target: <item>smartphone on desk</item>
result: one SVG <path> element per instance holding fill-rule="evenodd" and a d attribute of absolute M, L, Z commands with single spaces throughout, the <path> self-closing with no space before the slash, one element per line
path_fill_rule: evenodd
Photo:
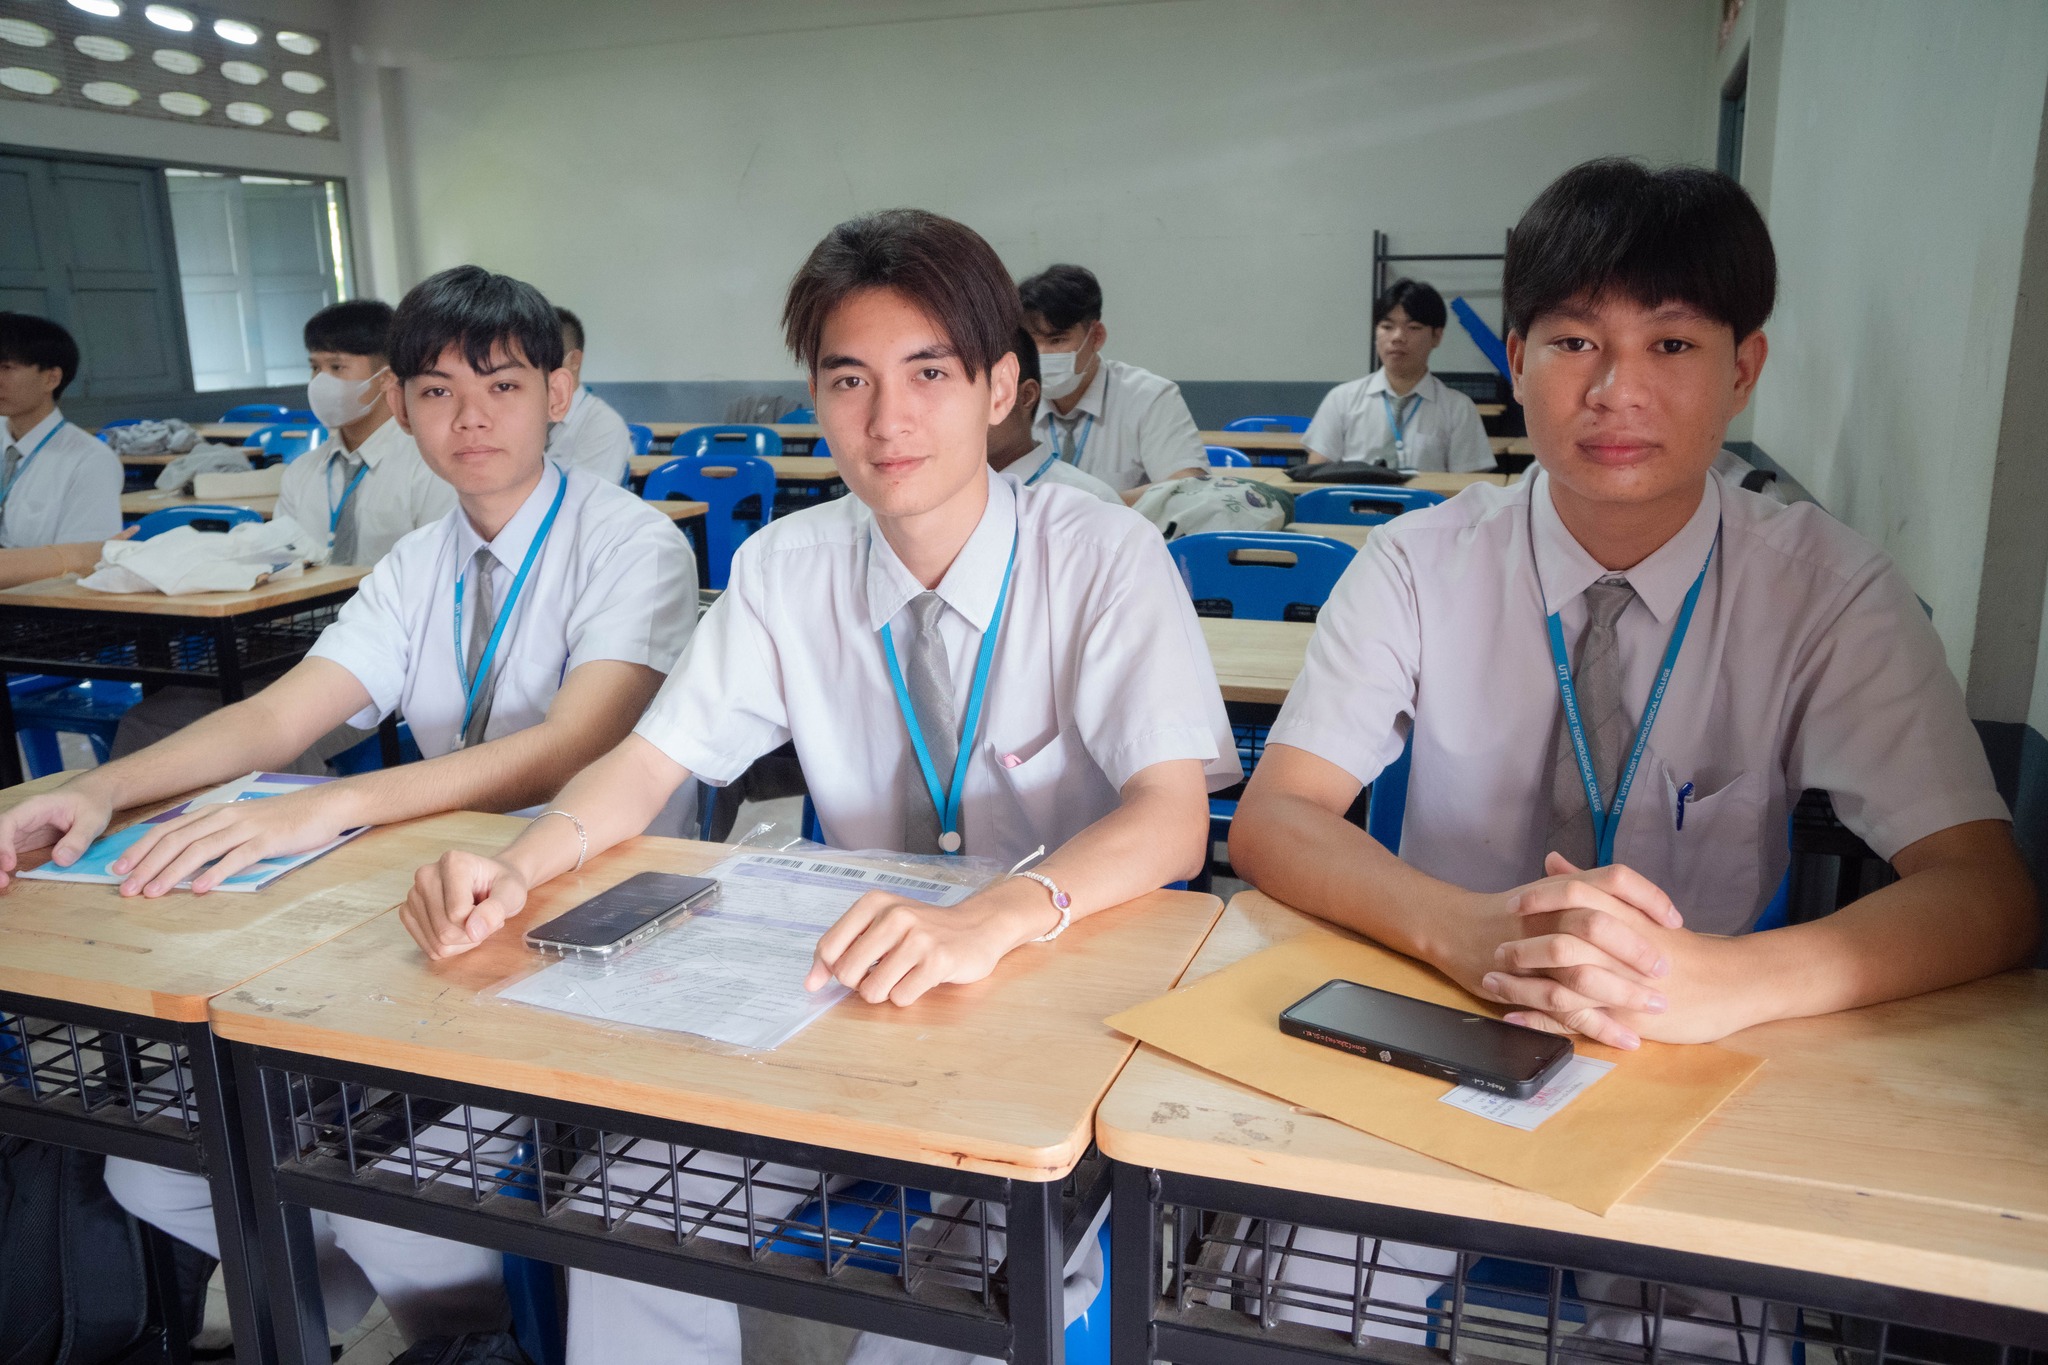
<path fill-rule="evenodd" d="M 1281 1013 L 1280 1026 L 1284 1033 L 1457 1084 L 1523 1099 L 1532 1097 L 1575 1055 L 1570 1039 L 1341 979 L 1328 982 Z"/>
<path fill-rule="evenodd" d="M 656 872 L 641 872 L 526 933 L 525 943 L 539 951 L 600 961 L 610 958 L 657 932 L 674 918 L 704 903 L 719 885 L 714 879 Z"/>

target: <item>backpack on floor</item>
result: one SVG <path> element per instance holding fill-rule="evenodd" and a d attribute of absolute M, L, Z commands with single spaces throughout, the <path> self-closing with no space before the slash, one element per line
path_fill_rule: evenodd
<path fill-rule="evenodd" d="M 129 1351 L 147 1331 L 148 1295 L 140 1237 L 136 1225 L 105 1188 L 102 1156 L 6 1135 L 0 1138 L 0 1365 L 100 1365 Z"/>

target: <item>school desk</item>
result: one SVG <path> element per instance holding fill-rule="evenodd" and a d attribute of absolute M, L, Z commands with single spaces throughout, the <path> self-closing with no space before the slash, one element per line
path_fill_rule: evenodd
<path fill-rule="evenodd" d="M 205 1023 L 207 999 L 388 909 L 405 895 L 415 868 L 453 845 L 486 852 L 501 846 L 521 824 L 501 816 L 459 815 L 371 831 L 259 892 L 123 899 L 114 887 L 28 880 L 0 889 L 0 1132 L 204 1174 L 210 1179 L 230 1316 L 236 1342 L 247 1360 L 272 1360 L 269 1315 L 261 1293 L 262 1263 L 255 1249 L 242 1123 L 224 1053 Z M 0 810 L 65 779 L 56 775 L 0 792 Z M 147 812 L 123 812 L 117 826 Z"/>
<path fill-rule="evenodd" d="M 776 432 L 782 438 L 785 454 L 805 454 L 820 439 L 821 431 L 817 424 L 760 423 L 748 424 L 691 422 L 653 422 L 640 424 L 648 427 L 656 441 L 668 445 L 685 432 L 707 426 L 728 425 L 763 425 Z"/>
<path fill-rule="evenodd" d="M 1320 536 L 1338 540 L 1362 549 L 1373 527 L 1369 526 L 1346 524 L 1291 522 L 1282 529 L 1291 532 Z"/>
<path fill-rule="evenodd" d="M 1605 1217 L 1468 1173 L 1142 1047 L 1111 1088 L 1097 1115 L 1097 1141 L 1116 1169 L 1112 1273 L 1115 1360 L 1270 1362 L 1359 1358 L 1344 1330 L 1262 1319 L 1227 1306 L 1231 1300 L 1392 1313 L 1394 1301 L 1363 1290 L 1352 1269 L 1352 1236 L 1381 1237 L 1458 1253 L 1429 1323 L 1438 1357 L 1537 1360 L 1567 1358 L 1586 1297 L 1619 1292 L 1594 1272 L 1642 1278 L 1626 1289 L 1654 1344 L 1603 1342 L 1599 1359 L 1623 1365 L 1682 1359 L 1678 1306 L 1706 1292 L 1722 1313 L 1739 1298 L 1746 1308 L 1748 1360 L 1796 1361 L 1783 1338 L 1805 1343 L 1805 1361 L 1999 1360 L 1967 1342 L 1930 1346 L 1924 1330 L 1952 1332 L 2002 1346 L 2048 1347 L 2048 1091 L 2041 1086 L 2040 1039 L 2048 1030 L 2048 972 L 2016 971 L 1971 985 L 1835 1016 L 1752 1027 L 1725 1044 L 1767 1058 L 1765 1068 Z M 1237 896 L 1186 976 L 1191 981 L 1301 932 L 1310 919 L 1254 891 Z M 1289 1224 L 1344 1233 L 1339 1291 L 1317 1293 L 1287 1262 L 1270 1291 L 1231 1252 L 1289 1236 Z M 1759 1353 L 1760 1300 L 1804 1308 L 1773 1312 L 1771 1351 Z M 1501 1288 L 1503 1260 L 1522 1262 L 1519 1287 Z M 1733 1330 L 1718 1334 L 1727 1360 L 1737 1359 Z M 1162 1256 L 1172 1277 L 1160 1295 Z"/>
<path fill-rule="evenodd" d="M 123 493 L 121 500 L 121 510 L 124 522 L 134 522 L 154 511 L 187 506 L 236 506 L 257 512 L 267 521 L 273 516 L 278 498 L 276 494 L 232 497 L 203 498 L 193 495 L 152 489 Z"/>
<path fill-rule="evenodd" d="M 1246 454 L 1254 467 L 1283 467 L 1297 462 L 1306 457 L 1304 434 L 1285 431 L 1241 432 L 1214 430 L 1200 432 L 1204 444 L 1234 448 Z M 1490 437 L 1489 442 L 1495 455 L 1530 453 L 1526 438 Z"/>
<path fill-rule="evenodd" d="M 1508 476 L 1489 472 L 1475 473 L 1419 472 L 1410 477 L 1402 486 L 1441 493 L 1449 497 L 1476 483 L 1505 485 Z M 1253 479 L 1294 494 L 1309 491 L 1315 488 L 1341 486 L 1297 481 L 1289 478 L 1285 469 L 1256 468 L 1221 471 L 1228 476 Z"/>
<path fill-rule="evenodd" d="M 361 567 L 321 567 L 246 591 L 168 595 L 151 593 L 109 594 L 81 587 L 75 578 L 49 578 L 0 591 L 0 672 L 53 674 L 118 681 L 218 688 L 224 705 L 242 699 L 251 685 L 270 679 L 298 662 L 369 570 Z M 0 745 L 0 786 L 21 781 L 18 749 L 12 742 Z M 15 728 L 11 702 L 0 688 L 0 736 L 12 737 Z M 387 762 L 396 761 L 396 726 L 389 721 L 384 728 Z"/>
<path fill-rule="evenodd" d="M 194 428 L 203 439 L 210 441 L 230 442 L 239 444 L 264 427 L 281 424 L 276 422 L 264 423 L 244 422 L 232 423 L 194 423 Z"/>
<path fill-rule="evenodd" d="M 1245 703 L 1277 707 L 1286 700 L 1288 692 L 1300 672 L 1314 628 L 1312 623 L 1201 617 L 1200 624 L 1226 704 Z"/>
<path fill-rule="evenodd" d="M 701 871 L 728 852 L 717 845 L 641 837 L 538 889 L 525 911 L 477 949 L 437 964 L 426 959 L 390 913 L 216 998 L 210 1012 L 215 1033 L 229 1043 L 249 1122 L 255 1199 L 284 1365 L 326 1365 L 327 1337 L 305 1210 L 318 1208 L 726 1300 L 1020 1361 L 1050 1360 L 1063 1331 L 1061 1268 L 1101 1207 L 1090 1148 L 1095 1104 L 1134 1047 L 1101 1022 L 1109 1013 L 1169 988 L 1221 911 L 1214 897 L 1163 891 L 1079 921 L 1055 944 L 1020 947 L 979 984 L 941 987 L 908 1009 L 847 999 L 782 1047 L 755 1053 L 498 1001 L 492 989 L 540 961 L 522 942 L 524 931 L 641 870 Z M 750 1193 L 765 1172 L 727 1178 L 718 1208 L 678 1206 L 669 1183 L 638 1196 L 611 1182 L 630 1162 L 651 1175 L 702 1171 L 706 1152 L 787 1165 L 867 1232 L 856 1252 L 835 1241 L 832 1267 L 769 1248 L 803 1239 L 805 1224 L 756 1216 Z M 962 1235 L 984 1216 L 1007 1218 L 1007 1257 L 984 1256 L 978 1234 L 965 1254 L 935 1266 L 882 1223 L 921 1191 L 964 1199 Z M 478 1158 L 487 1140 L 532 1132 L 536 1199 L 518 1197 L 503 1157 Z M 423 1151 L 411 1140 L 443 1117 L 457 1135 Z M 847 1190 L 829 1177 L 875 1182 L 866 1192 Z M 711 1218 L 732 1240 L 702 1235 Z M 629 1205 L 661 1226 L 626 1219 Z"/>

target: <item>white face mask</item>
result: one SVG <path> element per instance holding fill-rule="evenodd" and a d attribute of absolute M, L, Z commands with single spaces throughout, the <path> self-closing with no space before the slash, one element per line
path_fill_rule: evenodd
<path fill-rule="evenodd" d="M 1042 395 L 1049 400 L 1065 399 L 1082 387 L 1083 377 L 1076 367 L 1078 352 L 1042 352 L 1039 357 Z"/>
<path fill-rule="evenodd" d="M 313 376 L 307 387 L 308 407 L 325 427 L 333 431 L 365 417 L 376 404 L 381 387 L 379 377 L 385 372 L 381 370 L 364 381 L 348 381 L 327 371 Z"/>

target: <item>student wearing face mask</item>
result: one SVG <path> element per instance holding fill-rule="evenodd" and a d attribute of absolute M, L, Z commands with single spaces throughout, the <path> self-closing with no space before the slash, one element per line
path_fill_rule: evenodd
<path fill-rule="evenodd" d="M 624 484 L 633 450 L 631 434 L 624 419 L 606 402 L 589 391 L 582 383 L 581 370 L 585 352 L 585 333 L 579 318 L 569 309 L 557 307 L 565 351 L 564 367 L 569 370 L 577 386 L 567 415 L 551 429 L 547 447 L 548 458 L 563 466 L 583 468 L 608 483 Z"/>
<path fill-rule="evenodd" d="M 1208 468 L 1203 442 L 1188 408 L 1175 383 L 1132 365 L 1103 357 L 1108 332 L 1102 320 L 1103 294 L 1095 275 L 1079 265 L 1055 264 L 1019 285 L 1025 327 L 1038 345 L 1042 397 L 1032 434 L 1055 450 L 1061 459 L 1108 484 L 1128 504 L 1152 483 L 1201 473 Z"/>
<path fill-rule="evenodd" d="M 1474 402 L 1429 373 L 1429 356 L 1442 343 L 1448 314 L 1440 293 L 1429 284 L 1404 278 L 1394 282 L 1374 304 L 1374 345 L 1380 368 L 1369 376 L 1339 385 L 1326 394 L 1304 438 L 1310 462 L 1370 463 L 1435 472 L 1475 472 L 1495 469 L 1496 459 Z"/>
<path fill-rule="evenodd" d="M 455 506 L 456 492 L 425 465 L 412 438 L 394 422 L 383 391 L 390 372 L 385 352 L 394 309 L 379 300 L 353 300 L 324 308 L 306 322 L 303 334 L 312 373 L 307 395 L 309 408 L 329 431 L 329 441 L 289 463 L 284 474 L 276 512 L 329 539 L 328 562 L 339 565 L 373 565 L 404 535 L 443 517 Z"/>
<path fill-rule="evenodd" d="M 1020 327 L 1013 332 L 1008 354 L 1017 357 L 1019 365 L 1018 395 L 1009 415 L 989 429 L 988 462 L 992 470 L 1012 472 L 1027 487 L 1061 483 L 1079 489 L 1102 501 L 1122 506 L 1122 498 L 1104 482 L 1062 459 L 1049 443 L 1034 438 L 1033 427 L 1040 394 L 1039 356 L 1031 335 Z"/>

